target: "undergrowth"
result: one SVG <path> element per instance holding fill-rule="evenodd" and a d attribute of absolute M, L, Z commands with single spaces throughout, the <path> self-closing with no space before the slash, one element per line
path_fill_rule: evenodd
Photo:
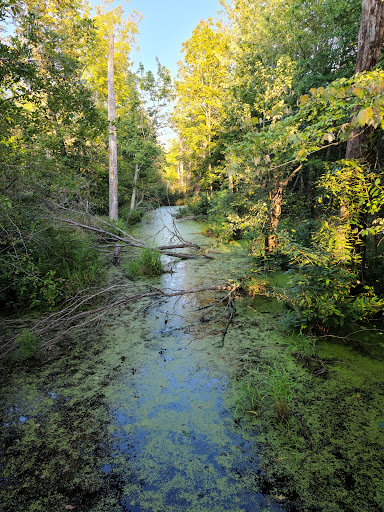
<path fill-rule="evenodd" d="M 90 238 L 82 233 L 66 228 L 61 228 L 53 225 L 39 217 L 23 217 L 16 219 L 9 219 L 9 225 L 3 224 L 0 234 L 0 243 L 2 250 L 0 256 L 0 263 L 2 271 L 0 278 L 0 302 L 6 311 L 18 310 L 52 310 L 64 300 L 93 285 L 99 281 L 102 262 L 98 251 L 93 248 Z"/>

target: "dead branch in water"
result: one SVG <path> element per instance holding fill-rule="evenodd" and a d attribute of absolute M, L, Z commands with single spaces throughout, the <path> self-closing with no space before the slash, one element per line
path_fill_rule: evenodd
<path fill-rule="evenodd" d="M 149 248 L 154 249 L 165 255 L 171 256 L 180 259 L 189 259 L 201 256 L 207 259 L 215 259 L 204 253 L 199 245 L 188 241 L 183 238 L 173 218 L 173 228 L 171 229 L 164 225 L 161 231 L 166 230 L 170 238 L 170 244 L 156 247 L 153 247 L 141 240 L 137 239 L 119 227 L 111 223 L 93 215 L 61 206 L 57 206 L 58 208 L 75 214 L 93 221 L 99 227 L 89 224 L 91 223 L 78 222 L 72 219 L 60 217 L 55 217 L 55 219 L 81 229 L 90 231 L 105 239 L 102 248 L 111 247 L 112 243 L 114 248 L 111 252 L 112 255 L 116 251 L 116 247 L 119 247 L 119 252 L 125 252 L 124 248 L 129 247 L 142 248 L 140 249 Z M 189 254 L 173 251 L 177 249 L 183 249 L 186 248 L 192 249 L 196 252 Z M 111 230 L 104 229 L 99 225 L 108 226 Z M 118 231 L 119 235 L 114 232 Z"/>
<path fill-rule="evenodd" d="M 202 293 L 208 291 L 226 291 L 225 298 L 215 302 L 220 305 L 227 297 L 230 315 L 223 337 L 223 342 L 229 326 L 233 318 L 234 307 L 229 308 L 229 304 L 233 304 L 233 295 L 238 286 L 229 286 L 225 284 L 202 287 L 185 290 L 162 289 L 147 285 L 141 286 L 134 284 L 127 285 L 114 285 L 105 289 L 95 291 L 91 293 L 80 293 L 75 297 L 65 303 L 60 311 L 50 314 L 39 321 L 28 330 L 41 340 L 41 347 L 46 350 L 51 348 L 68 334 L 87 325 L 95 322 L 114 310 L 146 298 L 169 298 Z M 91 309 L 85 309 L 105 296 L 128 289 L 136 292 L 109 303 L 98 306 Z M 0 358 L 4 357 L 11 352 L 18 348 L 17 334 L 6 340 L 0 347 Z"/>
<path fill-rule="evenodd" d="M 152 247 L 145 243 L 132 237 L 128 234 L 118 228 L 120 232 L 124 233 L 125 237 L 120 236 L 100 228 L 98 228 L 84 224 L 68 219 L 57 217 L 57 220 L 79 228 L 91 231 L 97 234 L 102 235 L 110 242 L 114 241 L 120 246 L 120 252 L 124 247 L 147 248 L 151 248 L 157 250 L 161 253 L 170 256 L 181 259 L 190 259 L 201 256 L 207 259 L 215 259 L 212 257 L 202 253 L 199 246 L 190 242 L 184 241 L 180 243 L 173 245 L 154 247 Z M 192 248 L 201 251 L 193 254 L 189 254 L 177 252 L 173 252 L 172 249 L 179 249 L 182 248 Z"/>

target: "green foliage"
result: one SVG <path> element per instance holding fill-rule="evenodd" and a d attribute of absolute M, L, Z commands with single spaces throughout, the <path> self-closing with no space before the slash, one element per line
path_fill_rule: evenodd
<path fill-rule="evenodd" d="M 163 267 L 161 261 L 161 256 L 159 252 L 153 249 L 146 248 L 142 250 L 138 259 L 130 262 L 127 267 L 128 274 L 131 279 L 133 279 L 139 276 L 159 276 L 164 272 Z"/>
<path fill-rule="evenodd" d="M 316 344 L 315 339 L 304 335 L 303 333 L 298 333 L 300 334 L 294 336 L 289 340 L 291 349 L 293 354 L 295 354 L 297 358 L 301 360 L 306 361 L 315 357 L 316 353 Z"/>
<path fill-rule="evenodd" d="M 349 268 L 343 267 L 336 263 L 330 264 L 312 263 L 314 264 L 302 264 L 292 280 L 292 287 L 287 290 L 287 299 L 293 310 L 287 316 L 286 320 L 289 324 L 302 330 L 310 329 L 327 331 L 350 322 L 356 322 L 373 317 L 384 309 L 384 300 L 376 296 L 372 287 L 362 285 L 358 278 L 358 274 Z"/>
<path fill-rule="evenodd" d="M 180 63 L 176 83 L 176 104 L 172 117 L 172 123 L 180 138 L 180 159 L 185 167 L 188 162 L 192 172 L 204 190 L 210 190 L 215 177 L 212 167 L 214 160 L 213 154 L 218 146 L 218 135 L 223 129 L 223 121 L 226 116 L 226 103 L 228 99 L 228 89 L 225 85 L 230 78 L 230 72 L 226 62 L 226 55 L 229 50 L 229 35 L 225 26 L 219 21 L 214 22 L 211 18 L 207 20 L 201 20 L 190 37 L 181 47 L 185 58 Z"/>
<path fill-rule="evenodd" d="M 51 309 L 70 296 L 98 282 L 101 263 L 98 252 L 91 247 L 90 241 L 79 235 L 75 235 L 67 229 L 59 229 L 50 225 L 45 221 L 38 220 L 33 217 L 22 217 L 17 219 L 8 217 L 9 225 L 3 224 L 0 236 L 0 243 L 3 249 L 0 258 L 2 270 L 0 277 L 0 301 L 6 309 L 16 308 L 21 309 Z"/>
<path fill-rule="evenodd" d="M 15 342 L 20 345 L 19 349 L 22 356 L 27 359 L 31 358 L 37 355 L 39 348 L 39 344 L 40 346 L 39 340 L 36 335 L 27 330 L 24 330 L 16 337 Z"/>
<path fill-rule="evenodd" d="M 188 216 L 193 216 L 197 218 L 197 219 L 206 217 L 211 206 L 211 202 L 209 198 L 205 193 L 201 195 L 195 195 L 187 199 L 186 205 L 180 208 L 176 216 L 178 218 L 182 218 Z"/>

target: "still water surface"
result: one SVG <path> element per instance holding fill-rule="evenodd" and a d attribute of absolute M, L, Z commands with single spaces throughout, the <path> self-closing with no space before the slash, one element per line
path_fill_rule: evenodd
<path fill-rule="evenodd" d="M 11 371 L 3 369 L 2 426 L 2 490 L 0 510 L 57 512 L 63 510 L 141 512 L 241 512 L 274 512 L 286 510 L 273 496 L 264 495 L 255 484 L 262 471 L 258 464 L 257 453 L 262 449 L 257 442 L 257 433 L 245 422 L 234 421 L 235 399 L 231 393 L 231 382 L 235 375 L 238 358 L 237 344 L 245 334 L 240 328 L 241 318 L 230 329 L 223 348 L 221 344 L 225 320 L 213 323 L 211 310 L 203 309 L 212 295 L 137 302 L 77 336 L 74 340 L 66 340 L 65 353 L 42 366 L 34 364 Z M 249 263 L 244 249 L 237 244 L 216 247 L 215 260 L 200 259 L 181 261 L 166 257 L 163 263 L 172 271 L 150 281 L 153 285 L 171 289 L 183 289 L 220 283 L 245 271 Z M 160 208 L 147 216 L 136 229 L 134 235 L 151 243 L 164 244 L 171 240 L 173 208 Z M 192 221 L 176 221 L 177 228 L 185 239 L 199 243 L 212 243 L 200 234 L 201 225 Z M 122 284 L 126 279 L 123 268 L 112 272 L 111 282 Z"/>

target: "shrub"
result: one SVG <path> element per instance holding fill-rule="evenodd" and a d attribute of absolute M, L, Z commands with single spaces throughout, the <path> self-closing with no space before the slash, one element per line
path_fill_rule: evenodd
<path fill-rule="evenodd" d="M 211 207 L 211 201 L 206 194 L 200 196 L 196 195 L 190 198 L 186 202 L 186 206 L 180 208 L 178 212 L 175 216 L 177 218 L 181 218 L 192 215 L 197 218 L 203 218 L 207 217 L 209 208 Z"/>
<path fill-rule="evenodd" d="M 63 300 L 98 281 L 101 265 L 99 254 L 91 245 L 89 239 L 80 234 L 68 229 L 59 229 L 38 218 L 10 219 L 9 226 L 4 222 L 0 240 L 2 247 L 0 262 L 2 273 L 0 277 L 0 301 L 6 309 L 52 309 Z"/>
<path fill-rule="evenodd" d="M 292 281 L 293 287 L 288 289 L 287 294 L 289 303 L 294 310 L 287 315 L 287 320 L 289 324 L 302 330 L 311 329 L 327 329 L 342 326 L 348 321 L 358 321 L 373 317 L 384 308 L 384 300 L 377 297 L 371 287 L 362 285 L 358 279 L 356 273 L 349 268 L 343 267 L 338 264 L 308 264 L 301 266 Z"/>

